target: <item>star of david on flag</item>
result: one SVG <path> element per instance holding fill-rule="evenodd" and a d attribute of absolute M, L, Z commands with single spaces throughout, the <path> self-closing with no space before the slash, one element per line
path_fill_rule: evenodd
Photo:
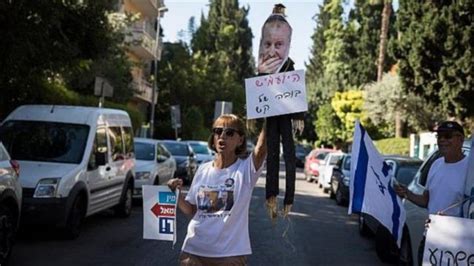
<path fill-rule="evenodd" d="M 392 175 L 390 166 L 384 162 L 384 160 L 375 147 L 370 137 L 357 119 L 355 126 L 352 149 L 350 187 L 350 195 L 349 214 L 354 213 L 364 213 L 372 216 L 391 232 L 391 233 L 400 248 L 402 235 L 406 214 L 401 200 L 396 194 L 392 185 Z"/>

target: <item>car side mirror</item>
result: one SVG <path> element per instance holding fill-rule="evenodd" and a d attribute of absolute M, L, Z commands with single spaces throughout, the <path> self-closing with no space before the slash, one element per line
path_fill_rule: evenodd
<path fill-rule="evenodd" d="M 165 156 L 161 155 L 157 155 L 157 159 L 156 159 L 158 163 L 162 163 L 162 162 L 166 161 L 167 158 Z"/>
<path fill-rule="evenodd" d="M 95 153 L 95 157 L 96 165 L 98 166 L 102 166 L 106 165 L 106 153 L 101 152 L 97 152 Z"/>

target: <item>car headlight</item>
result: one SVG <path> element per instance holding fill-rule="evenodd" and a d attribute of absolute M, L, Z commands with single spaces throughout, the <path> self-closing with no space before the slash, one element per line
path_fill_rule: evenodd
<path fill-rule="evenodd" d="M 311 163 L 310 165 L 310 169 L 313 170 L 317 170 L 318 166 L 318 164 L 316 163 Z"/>
<path fill-rule="evenodd" d="M 136 179 L 139 180 L 146 180 L 150 179 L 150 177 L 151 173 L 149 172 L 136 172 Z"/>
<path fill-rule="evenodd" d="M 59 184 L 60 180 L 60 178 L 44 178 L 39 181 L 36 187 L 35 192 L 33 196 L 35 198 L 49 198 L 56 197 L 57 193 L 57 188 Z"/>
<path fill-rule="evenodd" d="M 345 186 L 349 186 L 350 182 L 350 178 L 348 176 L 344 176 L 343 178 L 343 182 Z"/>

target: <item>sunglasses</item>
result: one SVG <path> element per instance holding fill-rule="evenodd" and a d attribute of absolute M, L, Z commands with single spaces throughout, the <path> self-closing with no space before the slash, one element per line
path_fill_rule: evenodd
<path fill-rule="evenodd" d="M 456 136 L 462 136 L 459 134 L 449 132 L 447 133 L 438 133 L 436 137 L 438 138 L 436 139 L 450 139 Z"/>
<path fill-rule="evenodd" d="M 239 133 L 240 134 L 238 130 L 233 128 L 221 127 L 217 127 L 212 129 L 213 134 L 218 135 L 216 136 L 221 136 L 223 132 L 227 137 L 233 137 L 235 133 Z"/>

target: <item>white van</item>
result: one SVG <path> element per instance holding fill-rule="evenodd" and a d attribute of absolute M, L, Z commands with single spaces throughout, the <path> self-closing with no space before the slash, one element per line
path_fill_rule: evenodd
<path fill-rule="evenodd" d="M 83 218 L 114 206 L 117 216 L 128 217 L 131 212 L 135 161 L 132 128 L 130 118 L 126 112 L 112 109 L 88 107 L 48 105 L 25 105 L 17 108 L 4 120 L 0 127 L 0 139 L 14 160 L 18 161 L 21 168 L 20 179 L 23 191 L 22 223 L 47 224 L 63 227 L 68 238 L 76 238 L 79 234 Z"/>

